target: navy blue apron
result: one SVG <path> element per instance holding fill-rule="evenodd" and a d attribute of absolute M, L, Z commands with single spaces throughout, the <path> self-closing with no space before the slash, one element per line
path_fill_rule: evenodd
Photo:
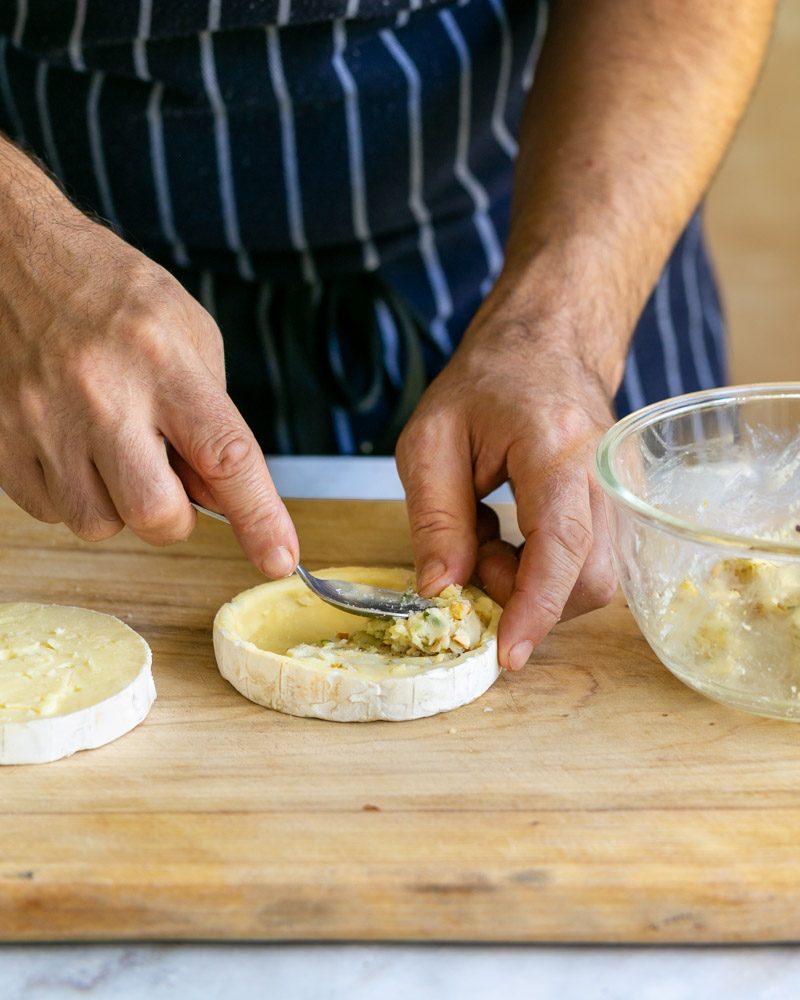
<path fill-rule="evenodd" d="M 226 342 L 231 394 L 268 453 L 388 453 L 424 387 L 444 366 L 502 266 L 519 121 L 546 34 L 548 0 L 127 0 L 20 0 L 0 6 L 0 128 L 43 161 L 71 197 L 169 270 L 216 316 Z M 637 325 L 616 405 L 619 415 L 659 398 L 722 383 L 725 377 L 724 328 L 698 215 L 679 241 Z"/>

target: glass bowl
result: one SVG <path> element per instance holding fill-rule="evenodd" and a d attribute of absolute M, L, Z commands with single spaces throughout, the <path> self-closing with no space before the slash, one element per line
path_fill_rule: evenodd
<path fill-rule="evenodd" d="M 617 574 L 634 618 L 656 655 L 676 677 L 697 691 L 729 706 L 776 718 L 800 721 L 800 384 L 780 383 L 729 387 L 673 398 L 644 408 L 619 421 L 604 435 L 597 450 L 597 470 L 603 488 Z"/>

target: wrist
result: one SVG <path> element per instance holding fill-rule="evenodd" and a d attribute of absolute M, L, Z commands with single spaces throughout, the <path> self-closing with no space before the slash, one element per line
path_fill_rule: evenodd
<path fill-rule="evenodd" d="M 62 228 L 78 235 L 82 232 L 88 235 L 100 227 L 76 208 L 47 173 L 21 150 L 0 138 L 0 215 L 3 221 L 0 231 L 0 254 L 11 271 L 15 263 L 26 270 L 50 258 L 58 241 L 54 238 L 56 231 Z"/>
<path fill-rule="evenodd" d="M 500 275 L 464 338 L 466 347 L 489 344 L 496 350 L 506 346 L 517 357 L 539 367 L 543 359 L 560 358 L 576 369 L 581 368 L 599 381 L 610 400 L 614 397 L 622 379 L 629 341 L 642 305 L 598 257 L 593 248 L 576 239 L 536 248 L 526 256 L 510 253 Z"/>

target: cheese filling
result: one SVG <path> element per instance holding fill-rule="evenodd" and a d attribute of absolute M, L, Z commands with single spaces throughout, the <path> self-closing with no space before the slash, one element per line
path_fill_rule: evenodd
<path fill-rule="evenodd" d="M 289 648 L 285 654 L 296 659 L 322 661 L 336 669 L 371 669 L 402 675 L 419 672 L 437 664 L 444 664 L 481 645 L 484 640 L 486 624 L 467 593 L 459 585 L 450 585 L 434 601 L 434 607 L 416 613 L 405 619 L 367 619 L 364 628 L 351 633 L 341 632 L 333 638 L 311 643 L 302 643 Z"/>
<path fill-rule="evenodd" d="M 752 558 L 728 558 L 715 563 L 705 578 L 683 580 L 670 600 L 660 626 L 660 640 L 680 662 L 692 664 L 698 680 L 720 683 L 735 683 L 736 687 L 768 696 L 795 699 L 800 698 L 800 567 L 795 563 L 774 563 Z"/>
<path fill-rule="evenodd" d="M 65 714 L 96 704 L 118 693 L 137 678 L 149 654 L 145 641 L 124 624 L 111 616 L 81 608 L 23 603 L 0 604 L 0 723 L 19 722 Z"/>
<path fill-rule="evenodd" d="M 366 619 L 325 603 L 309 591 L 296 575 L 287 579 L 265 583 L 241 593 L 219 609 L 214 621 L 214 649 L 221 674 L 241 693 L 255 703 L 289 714 L 338 722 L 403 721 L 427 717 L 465 705 L 484 693 L 499 676 L 495 638 L 501 610 L 486 594 L 471 586 L 446 590 L 427 612 L 402 621 Z M 314 571 L 321 577 L 401 591 L 413 585 L 413 574 L 401 568 L 344 566 Z"/>

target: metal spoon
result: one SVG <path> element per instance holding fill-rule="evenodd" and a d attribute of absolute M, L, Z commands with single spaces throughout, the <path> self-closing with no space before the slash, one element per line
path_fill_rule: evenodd
<path fill-rule="evenodd" d="M 298 563 L 295 571 L 308 588 L 324 601 L 344 611 L 366 617 L 378 617 L 407 618 L 412 614 L 435 606 L 433 602 L 417 595 L 410 595 L 394 590 L 341 580 L 322 579 L 311 574 Z M 229 524 L 229 520 L 222 514 L 190 501 L 198 512 Z"/>

